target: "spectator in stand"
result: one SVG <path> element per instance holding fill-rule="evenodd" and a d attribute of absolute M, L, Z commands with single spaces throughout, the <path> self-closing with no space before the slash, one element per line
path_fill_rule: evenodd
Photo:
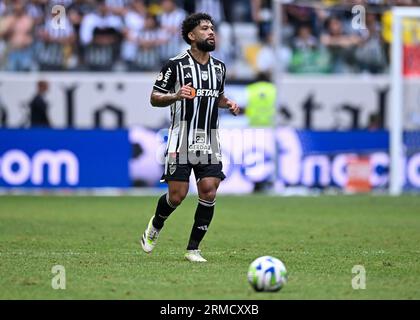
<path fill-rule="evenodd" d="M 251 0 L 251 9 L 252 17 L 253 21 L 257 24 L 258 28 L 259 37 L 265 39 L 271 31 L 271 22 L 273 18 L 273 14 L 271 6 L 271 0 Z"/>
<path fill-rule="evenodd" d="M 47 4 L 48 0 L 31 0 L 27 2 L 26 9 L 27 14 L 31 17 L 34 21 L 35 28 L 42 25 L 44 23 L 47 10 Z"/>
<path fill-rule="evenodd" d="M 303 51 L 316 49 L 318 45 L 318 41 L 312 34 L 311 26 L 308 24 L 302 24 L 298 29 L 296 36 L 293 40 L 293 49 L 296 50 L 305 50 Z"/>
<path fill-rule="evenodd" d="M 384 42 L 381 35 L 381 28 L 378 22 L 377 17 L 374 13 L 368 13 L 366 16 L 366 26 L 367 28 L 364 33 L 362 42 L 359 45 L 355 52 L 357 64 L 361 72 L 368 72 L 374 74 L 381 73 L 385 71 L 388 65 L 386 54 L 384 49 L 385 47 Z"/>
<path fill-rule="evenodd" d="M 33 47 L 32 47 L 34 40 L 32 35 L 34 28 L 34 20 L 25 12 L 25 1 L 21 0 L 15 0 L 12 6 L 12 12 L 3 18 L 0 24 L 0 38 L 4 38 L 7 43 L 8 51 L 7 64 L 6 69 L 9 71 L 30 71 L 33 67 Z"/>
<path fill-rule="evenodd" d="M 83 55 L 85 64 L 90 71 L 109 71 L 113 70 L 114 64 L 119 56 L 120 46 L 122 35 L 123 23 L 121 17 L 112 14 L 108 8 L 104 0 L 96 0 L 97 7 L 95 11 L 83 17 L 80 29 L 80 39 L 83 46 L 84 55 Z"/>
<path fill-rule="evenodd" d="M 135 70 L 150 71 L 157 70 L 161 64 L 161 60 L 159 54 L 160 47 L 164 44 L 168 42 L 168 35 L 165 34 L 159 26 L 156 16 L 148 14 L 145 21 L 145 25 L 143 29 L 139 32 L 135 38 L 137 45 L 137 51 L 134 62 L 132 65 L 134 71 Z"/>
<path fill-rule="evenodd" d="M 128 10 L 123 18 L 124 22 L 124 32 L 123 30 L 124 38 L 121 54 L 124 61 L 129 65 L 133 63 L 137 52 L 137 39 L 136 39 L 138 35 L 144 27 L 147 14 L 147 8 L 143 0 L 133 0 Z"/>
<path fill-rule="evenodd" d="M 184 43 L 181 37 L 181 33 L 179 27 L 182 23 L 186 16 L 186 13 L 183 9 L 179 8 L 173 0 L 162 0 L 161 4 L 162 12 L 158 17 L 158 20 L 163 31 L 167 33 L 169 40 L 166 44 L 162 45 L 161 50 L 161 60 L 165 61 L 179 54 L 183 47 L 184 47 Z"/>
<path fill-rule="evenodd" d="M 0 70 L 2 70 L 2 67 L 4 64 L 6 49 L 6 43 L 2 37 L 0 37 Z M 3 17 L 5 15 L 6 11 L 6 5 L 3 0 L 0 0 L 0 33 L 2 29 L 2 25 Z"/>
<path fill-rule="evenodd" d="M 295 30 L 302 25 L 310 25 L 315 35 L 318 36 L 317 21 L 317 13 L 315 7 L 309 6 L 296 5 L 292 3 L 284 6 L 284 10 L 287 17 L 287 22 L 294 26 Z"/>
<path fill-rule="evenodd" d="M 132 0 L 106 0 L 106 4 L 110 13 L 114 15 L 122 17 L 127 13 L 132 2 Z"/>
<path fill-rule="evenodd" d="M 257 54 L 256 61 L 256 65 L 257 73 L 272 73 L 272 71 L 276 69 L 276 66 L 280 64 L 283 71 L 285 71 L 290 62 L 292 54 L 291 49 L 287 46 L 282 46 L 277 52 L 273 47 L 273 35 L 270 31 L 264 38 L 260 39 L 262 45 L 260 49 Z"/>
<path fill-rule="evenodd" d="M 131 68 L 136 58 L 139 62 L 137 38 L 143 29 L 147 12 L 157 15 L 159 23 L 168 37 L 167 43 L 163 43 L 159 50 L 160 60 L 166 60 L 176 55 L 186 47 L 180 36 L 179 25 L 188 12 L 208 11 L 215 19 L 220 40 L 215 54 L 225 61 L 231 61 L 236 66 L 229 76 L 251 76 L 260 69 L 273 68 L 273 62 L 283 59 L 283 63 L 290 62 L 288 72 L 327 72 L 328 66 L 331 73 L 356 72 L 379 73 L 387 72 L 389 63 L 389 48 L 392 32 L 392 17 L 387 9 L 391 5 L 405 6 L 420 4 L 419 0 L 324 0 L 306 4 L 295 0 L 284 2 L 281 31 L 283 51 L 274 55 L 271 40 L 271 26 L 273 15 L 272 0 L 83 0 L 0 0 L 0 70 L 35 70 L 37 59 L 41 70 L 67 70 L 98 70 L 105 71 L 118 70 L 122 61 Z M 252 42 L 255 49 L 249 61 L 242 61 L 236 23 L 247 23 L 250 28 L 257 28 L 260 39 L 259 43 Z M 53 5 L 65 6 L 68 20 L 66 29 L 57 35 L 47 28 L 51 22 Z M 366 7 L 366 29 L 356 30 L 352 28 L 353 15 L 350 9 L 358 3 Z M 241 63 L 252 63 L 251 73 L 241 72 Z M 405 32 L 404 41 L 414 40 L 409 38 Z M 293 48 L 293 58 L 289 57 Z"/>
<path fill-rule="evenodd" d="M 0 0 L 0 17 L 4 15 L 6 11 L 6 5 L 3 0 Z"/>
<path fill-rule="evenodd" d="M 75 41 L 74 51 L 76 59 L 76 66 L 79 66 L 83 60 L 82 55 L 83 52 L 80 39 L 80 28 L 83 17 L 95 10 L 94 9 L 91 1 L 79 0 L 74 0 L 67 10 L 67 15 L 74 29 Z"/>
<path fill-rule="evenodd" d="M 80 40 L 83 45 L 88 45 L 93 43 L 95 35 L 101 33 L 102 30 L 104 34 L 113 30 L 118 31 L 122 30 L 123 24 L 121 18 L 117 16 L 112 14 L 108 8 L 104 0 L 96 0 L 96 10 L 84 16 L 81 22 L 80 31 Z"/>
<path fill-rule="evenodd" d="M 61 16 L 59 23 L 62 25 L 57 25 L 57 21 L 54 20 L 55 17 L 53 13 L 51 17 L 47 19 L 44 25 L 38 33 L 39 44 L 37 52 L 38 63 L 41 71 L 59 71 L 67 69 L 67 67 L 71 66 L 71 60 L 73 53 L 73 46 L 75 42 L 75 34 L 73 26 L 67 16 Z"/>
<path fill-rule="evenodd" d="M 353 72 L 354 70 L 351 65 L 354 63 L 354 55 L 355 49 L 362 41 L 361 37 L 355 34 L 346 34 L 343 30 L 342 22 L 337 17 L 331 16 L 326 22 L 326 26 L 327 32 L 321 35 L 321 41 L 322 45 L 326 46 L 331 56 L 332 70 L 335 73 Z"/>
<path fill-rule="evenodd" d="M 204 12 L 212 16 L 214 22 L 216 27 L 225 20 L 225 11 L 224 2 L 226 1 L 220 0 L 198 0 L 190 1 L 186 0 L 184 3 L 184 8 L 188 7 L 188 13 L 199 12 Z"/>
<path fill-rule="evenodd" d="M 60 5 L 66 8 L 67 8 L 75 1 L 73 0 L 48 0 L 50 9 L 56 5 Z M 45 0 L 37 0 L 43 2 L 48 2 Z"/>
<path fill-rule="evenodd" d="M 303 24 L 298 29 L 297 34 L 293 41 L 292 45 L 293 53 L 292 60 L 289 67 L 289 71 L 296 73 L 322 73 L 329 72 L 330 68 L 328 53 L 319 46 L 318 39 L 312 34 L 312 30 L 310 24 Z"/>

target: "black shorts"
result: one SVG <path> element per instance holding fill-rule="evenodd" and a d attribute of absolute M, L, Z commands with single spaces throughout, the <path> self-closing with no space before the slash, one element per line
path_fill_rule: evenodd
<path fill-rule="evenodd" d="M 189 182 L 190 180 L 191 170 L 193 170 L 197 182 L 201 179 L 207 177 L 215 177 L 220 179 L 222 182 L 226 177 L 222 171 L 223 167 L 222 162 L 218 160 L 212 155 L 206 155 L 203 162 L 203 156 L 199 158 L 190 158 L 190 156 L 180 157 L 178 153 L 173 153 L 166 156 L 164 173 L 161 178 L 160 182 L 175 181 L 182 181 Z"/>

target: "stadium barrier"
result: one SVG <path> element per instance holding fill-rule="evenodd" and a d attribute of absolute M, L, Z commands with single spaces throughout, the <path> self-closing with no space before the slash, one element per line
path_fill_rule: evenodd
<path fill-rule="evenodd" d="M 28 127 L 28 105 L 35 93 L 37 80 L 44 79 L 50 82 L 50 89 L 45 98 L 49 103 L 49 117 L 54 128 L 74 128 L 78 129 L 103 128 L 111 129 L 120 127 L 127 128 L 135 126 L 142 126 L 150 128 L 159 128 L 166 127 L 171 116 L 168 108 L 152 108 L 149 103 L 150 95 L 157 73 L 128 74 L 114 73 L 52 73 L 28 74 L 0 73 L 0 96 L 5 114 L 4 121 L 0 120 L 0 127 L 19 128 Z M 368 127 L 371 115 L 378 114 L 382 117 L 385 127 L 389 122 L 389 92 L 390 84 L 388 76 L 349 75 L 338 76 L 300 75 L 302 76 L 284 75 L 280 89 L 282 114 L 281 125 L 300 129 L 323 130 L 338 130 L 363 129 Z M 406 129 L 418 129 L 420 124 L 419 102 L 420 90 L 420 78 L 411 78 L 406 81 L 404 101 L 405 101 L 404 116 Z M 242 108 L 247 106 L 246 83 L 227 82 L 226 95 L 236 101 Z M 240 123 L 241 116 L 230 120 L 235 126 Z"/>

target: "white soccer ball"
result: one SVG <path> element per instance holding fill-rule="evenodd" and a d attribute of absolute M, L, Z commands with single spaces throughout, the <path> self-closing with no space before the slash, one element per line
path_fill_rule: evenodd
<path fill-rule="evenodd" d="M 269 256 L 262 256 L 253 261 L 250 265 L 248 271 L 248 280 L 252 287 L 258 292 L 265 291 L 273 292 L 278 291 L 282 288 L 287 281 L 287 271 L 285 266 L 282 261 L 276 258 Z"/>

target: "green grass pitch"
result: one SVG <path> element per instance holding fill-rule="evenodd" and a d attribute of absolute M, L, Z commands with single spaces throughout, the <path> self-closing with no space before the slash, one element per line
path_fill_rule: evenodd
<path fill-rule="evenodd" d="M 193 264 L 182 259 L 188 239 L 196 205 L 196 196 L 190 195 L 168 220 L 153 253 L 148 255 L 141 250 L 138 240 L 155 208 L 157 197 L 91 197 L 69 196 L 0 196 L 0 299 L 420 299 L 420 196 L 405 196 L 396 198 L 376 196 L 324 196 L 318 197 L 218 196 L 215 216 L 201 247 L 203 254 L 209 262 L 205 264 Z M 263 255 L 271 255 L 283 260 L 288 270 L 290 282 L 278 293 L 255 293 L 246 280 L 248 266 L 256 258 Z M 54 290 L 51 285 L 54 274 L 50 271 L 55 264 L 65 266 L 66 290 Z M 353 265 L 363 265 L 366 271 L 366 289 L 356 290 L 352 289 Z"/>

